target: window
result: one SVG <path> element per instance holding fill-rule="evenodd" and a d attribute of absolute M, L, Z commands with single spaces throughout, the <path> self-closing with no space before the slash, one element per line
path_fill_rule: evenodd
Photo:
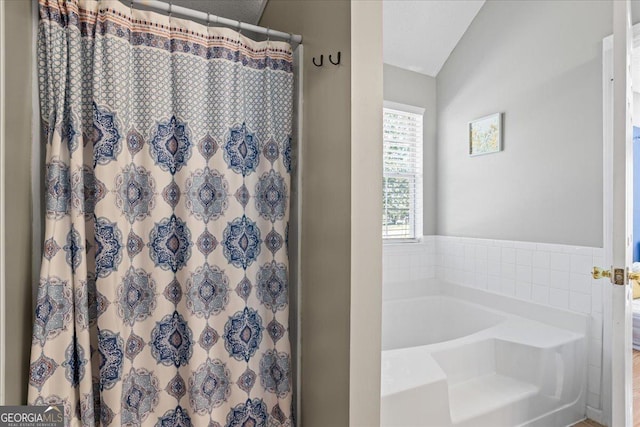
<path fill-rule="evenodd" d="M 392 241 L 414 240 L 419 238 L 422 233 L 422 157 L 424 109 L 385 101 L 383 124 L 383 216 L 382 220 L 383 238 Z"/>

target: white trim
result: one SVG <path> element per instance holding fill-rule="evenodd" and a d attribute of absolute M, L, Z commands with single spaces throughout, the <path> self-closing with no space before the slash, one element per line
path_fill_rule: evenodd
<path fill-rule="evenodd" d="M 397 244 L 401 246 L 402 245 L 408 243 L 421 243 L 423 235 L 419 237 L 413 238 L 396 238 L 398 239 L 390 238 L 383 238 L 383 244 L 386 246 Z"/>
<path fill-rule="evenodd" d="M 614 73 L 613 66 L 613 35 L 604 38 L 602 46 L 603 62 L 603 193 L 603 241 L 604 263 L 603 267 L 609 268 L 613 263 L 613 249 L 612 244 L 614 236 L 613 223 L 613 201 L 614 197 L 613 178 L 613 152 L 614 144 L 613 137 L 614 133 L 613 102 L 614 95 L 613 80 Z M 614 301 L 620 298 L 620 295 L 613 295 L 617 291 L 623 291 L 618 287 L 604 285 L 603 290 L 603 323 L 602 340 L 603 344 L 602 359 L 601 403 L 600 420 L 594 418 L 599 412 L 587 406 L 587 415 L 595 421 L 612 426 L 613 418 L 612 404 L 614 399 L 619 399 L 613 389 L 612 367 L 613 363 L 613 346 L 621 343 L 613 343 L 614 333 Z M 632 48 L 640 47 L 640 24 L 632 25 Z M 624 322 L 616 325 L 616 327 L 625 327 Z M 626 401 L 630 396 L 625 396 Z M 630 394 L 627 390 L 624 394 Z"/>
<path fill-rule="evenodd" d="M 603 269 L 612 266 L 612 251 L 611 244 L 613 236 L 611 206 L 613 186 L 612 158 L 613 152 L 612 128 L 613 124 L 613 34 L 603 39 L 603 71 L 602 75 L 603 81 L 603 244 L 604 262 Z M 602 420 L 607 424 L 611 424 L 611 370 L 612 356 L 610 343 L 612 339 L 612 288 L 603 284 L 603 326 L 602 339 L 603 347 L 602 351 L 601 394 Z"/>
<path fill-rule="evenodd" d="M 6 75 L 5 60 L 5 3 L 0 0 L 0 405 L 4 405 L 6 397 L 6 351 L 6 336 L 5 332 L 6 322 L 6 312 L 5 307 L 6 303 L 5 254 L 5 180 L 4 171 L 6 171 L 5 165 L 5 94 L 5 73 Z"/>
<path fill-rule="evenodd" d="M 390 109 L 402 112 L 412 113 L 413 114 L 424 115 L 426 109 L 418 106 L 415 106 L 386 100 L 382 103 L 384 108 Z"/>

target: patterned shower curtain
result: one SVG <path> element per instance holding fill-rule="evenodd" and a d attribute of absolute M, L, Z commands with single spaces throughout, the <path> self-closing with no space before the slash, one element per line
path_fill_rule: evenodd
<path fill-rule="evenodd" d="M 38 55 L 41 113 L 46 135 L 46 232 L 34 323 L 29 384 L 30 404 L 64 404 L 68 425 L 99 426 L 292 426 L 291 401 L 292 390 L 288 314 L 288 269 L 287 240 L 291 159 L 291 128 L 293 77 L 291 46 L 280 42 L 255 42 L 238 33 L 131 8 L 116 1 L 40 0 Z"/>

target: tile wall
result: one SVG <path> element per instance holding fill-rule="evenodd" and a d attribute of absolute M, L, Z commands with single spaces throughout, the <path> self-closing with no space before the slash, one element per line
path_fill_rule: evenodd
<path fill-rule="evenodd" d="M 426 236 L 421 242 L 411 243 L 385 244 L 383 250 L 383 296 L 387 298 L 420 293 L 420 280 L 436 277 L 452 283 L 473 287 L 541 304 L 586 314 L 591 317 L 591 333 L 588 360 L 588 384 L 587 405 L 596 412 L 600 409 L 602 345 L 602 290 L 605 282 L 592 280 L 590 273 L 593 266 L 603 266 L 603 249 L 597 248 L 525 242 L 439 236 Z"/>

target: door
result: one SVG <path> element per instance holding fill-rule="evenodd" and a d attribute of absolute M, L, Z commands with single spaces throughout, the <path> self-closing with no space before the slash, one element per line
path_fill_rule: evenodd
<path fill-rule="evenodd" d="M 627 0 L 613 2 L 613 39 L 605 39 L 603 50 L 604 58 L 604 147 L 603 165 L 604 181 L 604 236 L 605 262 L 609 271 L 609 283 L 603 283 L 606 288 L 604 293 L 604 362 L 605 370 L 603 374 L 603 401 L 604 417 L 610 426 L 633 426 L 632 362 L 632 313 L 631 306 L 632 296 L 628 273 L 632 262 L 633 190 L 632 101 L 630 69 L 632 49 L 630 4 Z"/>

